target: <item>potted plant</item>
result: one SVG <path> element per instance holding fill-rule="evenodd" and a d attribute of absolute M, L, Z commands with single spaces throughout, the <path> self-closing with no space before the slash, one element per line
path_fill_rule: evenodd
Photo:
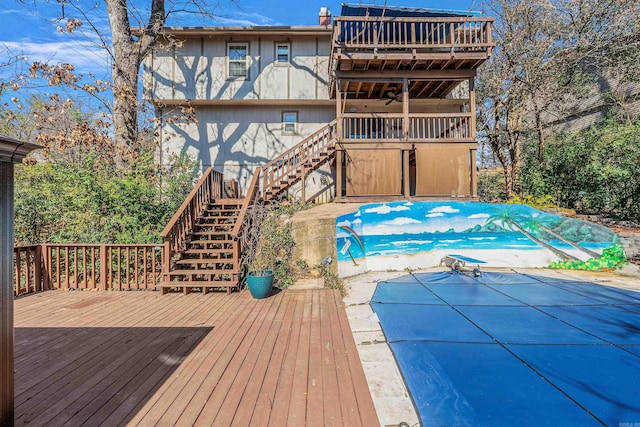
<path fill-rule="evenodd" d="M 249 291 L 253 298 L 258 299 L 266 298 L 271 292 L 273 285 L 273 274 L 272 270 L 258 269 L 249 272 L 246 278 Z"/>

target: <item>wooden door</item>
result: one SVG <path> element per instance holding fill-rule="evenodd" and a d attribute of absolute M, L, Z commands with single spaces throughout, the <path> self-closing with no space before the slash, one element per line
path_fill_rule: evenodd
<path fill-rule="evenodd" d="M 427 144 L 418 146 L 415 151 L 416 165 L 416 196 L 432 196 L 436 195 L 449 196 L 471 196 L 471 166 L 470 155 L 470 148 L 468 144 L 436 143 L 438 144 Z"/>
<path fill-rule="evenodd" d="M 374 150 L 346 150 L 346 196 L 387 195 L 401 195 L 402 170 L 401 157 L 401 150 L 381 149 Z"/>

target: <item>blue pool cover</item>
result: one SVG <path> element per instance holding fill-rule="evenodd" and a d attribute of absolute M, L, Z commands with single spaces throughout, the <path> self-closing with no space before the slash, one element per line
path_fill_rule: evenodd
<path fill-rule="evenodd" d="M 582 426 L 595 425 L 640 426 L 640 293 L 593 283 L 520 274 L 487 272 L 476 278 L 462 274 L 445 272 L 412 274 L 378 284 L 371 303 L 406 382 L 423 426 Z"/>

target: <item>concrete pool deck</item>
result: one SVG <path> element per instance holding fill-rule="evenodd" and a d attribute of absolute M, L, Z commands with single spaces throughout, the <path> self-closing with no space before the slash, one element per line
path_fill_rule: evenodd
<path fill-rule="evenodd" d="M 369 304 L 378 283 L 407 275 L 406 271 L 372 272 L 344 279 L 347 295 L 344 299 L 348 318 L 380 422 L 382 426 L 395 426 L 402 422 L 412 425 L 419 425 L 419 419 L 406 386 L 376 315 Z M 597 284 L 635 291 L 640 291 L 640 271 L 637 265 L 628 265 L 624 269 L 614 272 L 594 272 L 559 270 L 515 268 L 509 269 L 496 269 L 486 268 L 482 270 L 506 273 L 517 273 L 580 281 L 589 281 Z M 419 273 L 441 272 L 447 270 L 443 267 L 420 270 Z"/>

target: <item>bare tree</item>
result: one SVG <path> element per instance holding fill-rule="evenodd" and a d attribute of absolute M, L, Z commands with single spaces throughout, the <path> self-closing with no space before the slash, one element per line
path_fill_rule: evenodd
<path fill-rule="evenodd" d="M 67 25 L 57 28 L 62 32 L 74 32 L 80 27 L 89 28 L 97 35 L 101 47 L 107 50 L 112 64 L 112 80 L 110 84 L 113 96 L 113 104 L 110 110 L 113 116 L 114 138 L 120 153 L 139 151 L 139 112 L 138 81 L 142 62 L 158 43 L 167 20 L 173 14 L 189 14 L 212 19 L 219 4 L 217 0 L 146 0 L 146 4 L 129 0 L 104 0 L 111 34 L 110 39 L 95 22 L 97 5 L 91 7 L 86 3 L 57 0 L 60 5 L 61 18 L 67 19 Z"/>
<path fill-rule="evenodd" d="M 137 150 L 138 130 L 138 86 L 139 72 L 142 62 L 158 40 L 158 36 L 166 21 L 165 0 L 151 0 L 149 17 L 145 27 L 140 33 L 138 37 L 133 36 L 129 17 L 130 11 L 126 0 L 105 0 L 111 30 L 113 50 L 112 77 L 114 134 L 117 146 L 127 146 Z"/>
<path fill-rule="evenodd" d="M 495 37 L 497 44 L 492 57 L 479 73 L 478 108 L 480 130 L 492 148 L 504 171 L 507 198 L 519 191 L 522 147 L 529 135 L 535 135 L 538 162 L 543 164 L 546 135 L 549 130 L 546 124 L 553 115 L 560 116 L 567 113 L 568 99 L 579 99 L 584 95 L 590 79 L 596 78 L 599 70 L 625 69 L 625 78 L 639 77 L 637 62 L 629 59 L 637 56 L 640 49 L 638 3 L 633 0 L 496 0 L 486 6 L 496 18 Z"/>

